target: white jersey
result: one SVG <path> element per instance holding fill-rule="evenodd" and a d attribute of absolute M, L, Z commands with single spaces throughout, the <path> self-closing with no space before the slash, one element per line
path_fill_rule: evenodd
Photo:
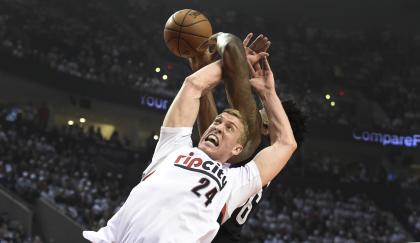
<path fill-rule="evenodd" d="M 143 181 L 134 188 L 120 210 L 108 221 L 107 225 L 97 232 L 91 231 L 84 231 L 82 236 L 93 242 L 125 242 L 160 243 L 167 242 L 181 243 L 211 242 L 220 227 L 216 220 L 222 212 L 223 218 L 228 217 L 239 206 L 261 189 L 261 181 L 257 166 L 253 161 L 240 168 L 229 168 L 211 159 L 201 150 L 192 146 L 191 136 L 192 128 L 168 128 L 162 127 L 160 137 L 151 163 L 144 173 Z"/>

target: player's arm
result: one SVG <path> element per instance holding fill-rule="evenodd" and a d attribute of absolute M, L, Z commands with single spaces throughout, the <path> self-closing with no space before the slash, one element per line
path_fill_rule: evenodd
<path fill-rule="evenodd" d="M 201 136 L 214 120 L 218 113 L 217 110 L 212 90 L 210 90 L 201 96 L 198 116 L 197 123 L 199 135 Z M 207 49 L 205 52 L 198 56 L 193 57 L 188 60 L 191 68 L 194 72 L 207 65 L 211 63 L 216 57 L 215 53 L 210 53 Z"/>
<path fill-rule="evenodd" d="M 214 42 L 213 44 L 218 53 L 222 58 L 226 66 L 224 66 L 225 78 L 228 99 L 232 107 L 236 108 L 240 107 L 244 109 L 240 111 L 248 117 L 250 116 L 245 112 L 253 107 L 248 108 L 246 105 L 243 105 L 243 96 L 238 94 L 245 91 L 239 90 L 242 88 L 246 90 L 252 96 L 248 82 L 248 74 L 244 73 L 249 71 L 246 63 L 236 63 L 237 55 L 241 56 L 240 48 L 226 48 L 226 45 L 234 46 L 238 47 L 239 42 L 234 38 L 236 37 L 230 34 L 218 33 L 209 40 Z M 218 113 L 217 110 L 212 92 L 208 92 L 201 97 L 198 117 L 197 121 L 200 135 L 211 125 Z M 262 57 L 266 55 L 266 51 L 271 44 L 266 36 L 260 35 L 248 46 L 248 44 L 253 35 L 249 33 L 243 42 L 243 46 L 245 47 L 247 59 L 253 63 L 257 62 Z M 206 50 L 202 55 L 192 58 L 189 60 L 192 70 L 195 71 L 214 60 L 215 54 Z M 236 161 L 240 161 L 250 156 L 254 152 L 260 141 L 253 139 L 241 154 L 241 156 L 236 158 Z M 242 87 L 240 82 L 245 81 L 246 85 Z M 239 75 L 231 75 L 237 71 Z M 232 90 L 239 91 L 235 95 Z M 253 125 L 256 123 L 251 121 Z"/>
<path fill-rule="evenodd" d="M 263 58 L 263 62 L 262 69 L 254 70 L 252 66 L 250 67 L 253 78 L 249 81 L 260 97 L 266 110 L 269 122 L 269 129 L 271 144 L 270 146 L 260 151 L 254 159 L 260 173 L 261 181 L 263 186 L 273 179 L 282 169 L 290 158 L 297 147 L 297 146 L 290 123 L 279 98 L 276 93 L 275 88 L 274 78 L 269 65 L 267 58 Z"/>
<path fill-rule="evenodd" d="M 245 118 L 249 128 L 249 137 L 248 142 L 240 155 L 231 159 L 230 162 L 237 162 L 249 158 L 254 152 L 260 143 L 261 139 L 260 127 L 261 121 L 254 98 L 252 94 L 251 87 L 249 81 L 249 70 L 246 55 L 242 40 L 232 34 L 222 33 L 217 36 L 217 43 L 216 48 L 223 61 L 223 75 L 228 101 L 232 107 L 240 111 Z"/>
<path fill-rule="evenodd" d="M 163 127 L 192 127 L 197 117 L 200 103 L 200 97 L 219 83 L 222 78 L 222 61 L 216 61 L 193 73 L 185 79 L 181 88 L 170 107 L 164 119 Z"/>

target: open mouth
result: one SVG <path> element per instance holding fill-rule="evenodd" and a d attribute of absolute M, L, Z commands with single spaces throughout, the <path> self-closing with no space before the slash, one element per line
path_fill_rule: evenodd
<path fill-rule="evenodd" d="M 205 140 L 207 142 L 211 143 L 215 146 L 217 147 L 219 145 L 219 141 L 217 137 L 218 136 L 216 136 L 212 134 L 211 134 L 207 136 Z"/>

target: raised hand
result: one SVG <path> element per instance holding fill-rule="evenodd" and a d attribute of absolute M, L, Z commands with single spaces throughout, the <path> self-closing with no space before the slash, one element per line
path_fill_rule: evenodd
<path fill-rule="evenodd" d="M 275 93 L 275 82 L 274 77 L 269 64 L 267 57 L 263 57 L 260 66 L 258 63 L 253 66 L 249 63 L 249 67 L 251 74 L 250 84 L 260 97 L 264 96 L 267 92 L 271 92 L 274 91 Z"/>
<path fill-rule="evenodd" d="M 251 65 L 253 65 L 263 58 L 268 56 L 267 49 L 271 46 L 271 42 L 268 39 L 268 38 L 261 34 L 250 44 L 249 43 L 253 36 L 253 33 L 249 33 L 245 38 L 243 41 L 243 43 L 247 57 L 249 63 L 250 61 Z"/>
<path fill-rule="evenodd" d="M 224 33 L 221 32 L 214 34 L 211 36 L 200 45 L 197 50 L 197 55 L 190 58 L 188 58 L 188 61 L 190 66 L 193 71 L 196 71 L 205 66 L 216 60 L 217 54 L 216 49 L 217 41 L 217 37 Z"/>

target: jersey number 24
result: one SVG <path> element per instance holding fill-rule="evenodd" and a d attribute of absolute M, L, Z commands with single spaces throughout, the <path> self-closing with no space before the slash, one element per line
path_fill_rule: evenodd
<path fill-rule="evenodd" d="M 196 186 L 192 189 L 191 190 L 196 196 L 200 197 L 201 195 L 200 191 L 205 189 L 205 188 L 209 186 L 210 182 L 210 180 L 204 177 L 199 180 L 199 182 L 200 184 Z M 217 193 L 218 191 L 216 187 L 214 187 L 214 188 L 206 192 L 204 196 L 207 198 L 205 204 L 206 208 L 212 201 L 212 200 Z"/>

